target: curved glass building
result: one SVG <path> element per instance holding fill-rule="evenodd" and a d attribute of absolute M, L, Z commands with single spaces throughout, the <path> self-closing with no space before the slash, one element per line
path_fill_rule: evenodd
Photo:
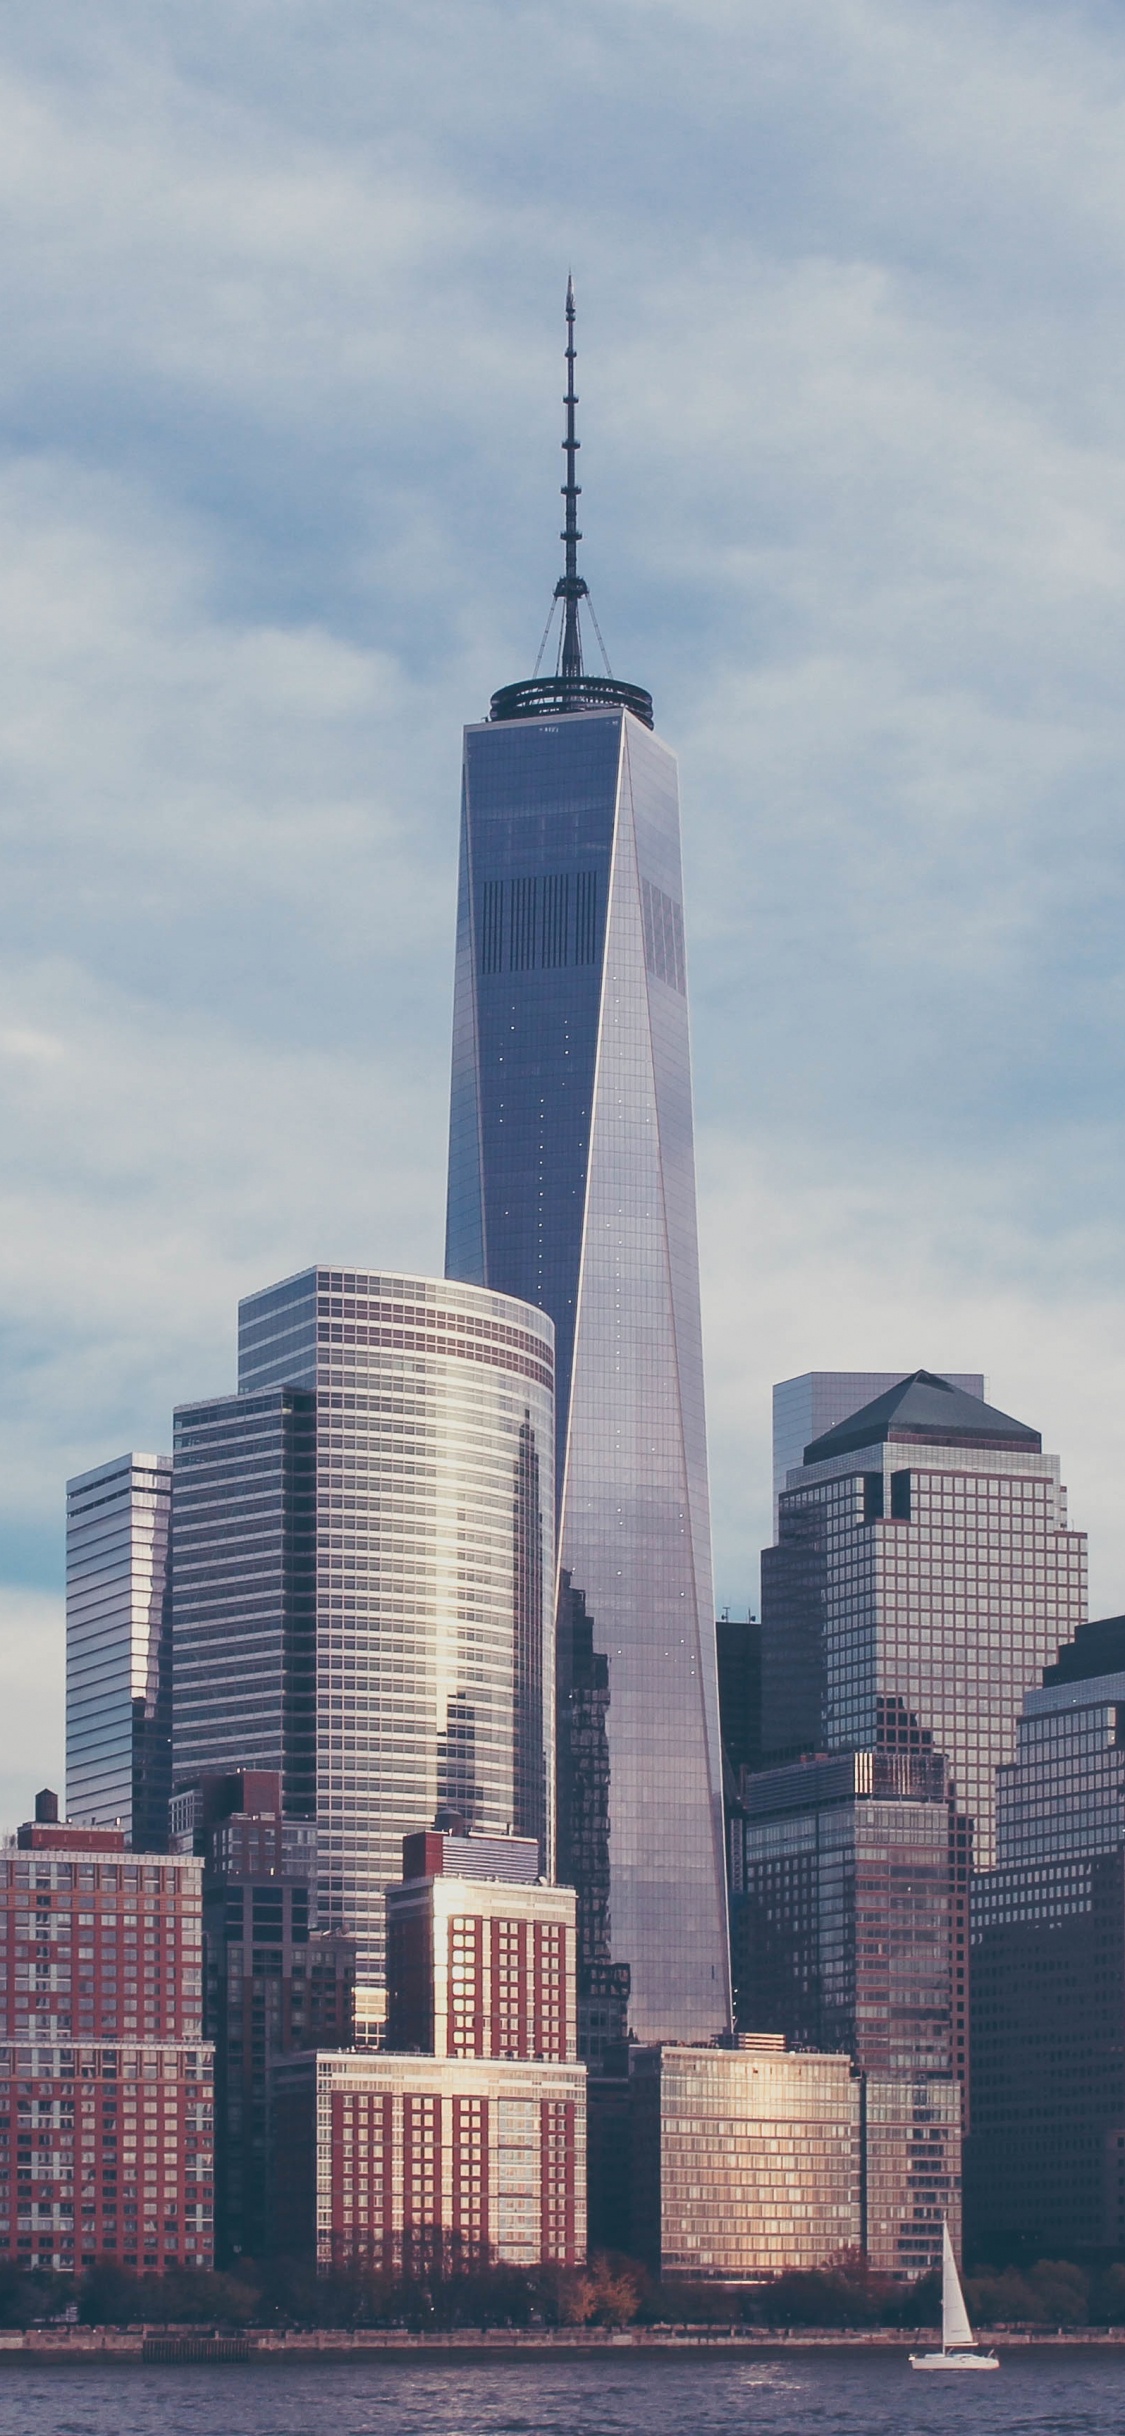
<path fill-rule="evenodd" d="M 553 1860 L 554 1496 L 554 1326 L 541 1309 L 468 1285 L 319 1266 L 249 1298 L 240 1305 L 239 1394 L 176 1413 L 173 1518 L 174 1775 L 178 1787 L 213 1769 L 280 1768 L 287 1812 L 316 1819 L 321 1922 L 344 1921 L 358 1938 L 359 1999 L 383 1985 L 383 1889 L 401 1876 L 401 1839 L 447 1805 L 480 1830 L 536 1836 L 547 1872 Z"/>

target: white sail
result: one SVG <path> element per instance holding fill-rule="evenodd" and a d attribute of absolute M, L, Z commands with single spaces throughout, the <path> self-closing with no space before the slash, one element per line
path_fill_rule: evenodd
<path fill-rule="evenodd" d="M 942 2332 L 943 2350 L 973 2345 L 974 2339 L 964 2300 L 947 2223 L 943 2227 Z"/>

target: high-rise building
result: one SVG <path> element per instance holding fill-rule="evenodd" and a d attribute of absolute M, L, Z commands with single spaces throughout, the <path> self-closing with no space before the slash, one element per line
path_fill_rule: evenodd
<path fill-rule="evenodd" d="M 357 2035 L 374 2036 L 384 2007 L 384 1889 L 398 1874 L 402 1837 L 449 1803 L 475 1828 L 533 1836 L 548 1875 L 554 1848 L 554 1691 L 553 1330 L 543 1312 L 474 1286 L 316 1267 L 241 1304 L 238 1395 L 180 1409 L 175 1418 L 174 1529 L 175 1783 L 248 1767 L 280 1772 L 286 1816 L 316 1821 L 319 1923 L 357 1937 Z"/>
<path fill-rule="evenodd" d="M 575 1894 L 569 1887 L 544 1885 L 537 1877 L 537 1846 L 530 1840 L 430 1831 L 404 1838 L 403 1880 L 387 1890 L 389 2011 L 386 2044 L 392 2050 L 507 2058 L 514 2061 L 573 2061 L 576 2055 Z"/>
<path fill-rule="evenodd" d="M 573 297 L 568 295 L 566 571 L 560 581 L 561 634 L 556 674 L 500 689 L 487 720 L 465 730 L 446 1265 L 448 1275 L 519 1296 L 549 1312 L 556 1327 L 560 1562 L 595 1619 L 609 1674 L 610 1931 L 613 1963 L 631 1967 L 631 2020 L 640 2037 L 712 2035 L 729 2020 L 721 1772 L 713 1622 L 677 774 L 673 757 L 652 731 L 652 700 L 639 688 L 584 672 L 579 616 L 587 585 L 577 572 Z"/>
<path fill-rule="evenodd" d="M 313 2052 L 279 2059 L 272 2071 L 273 2182 L 272 2209 L 277 2248 L 285 2255 L 312 2258 L 322 2267 L 361 2264 L 390 2272 L 498 2261 L 518 2266 L 577 2266 L 586 2256 L 585 2070 L 578 2062 L 546 2064 L 476 2057 Z"/>
<path fill-rule="evenodd" d="M 107 2259 L 147 2272 L 213 2263 L 212 2051 L 202 2033 L 200 1863 L 190 1857 L 133 1859 L 121 1831 L 59 1823 L 55 1795 L 39 1794 L 35 1816 L 0 1851 L 0 1942 L 5 1958 L 0 2004 L 0 2259 L 66 2271 Z"/>
<path fill-rule="evenodd" d="M 786 1487 L 788 1471 L 802 1466 L 806 1446 L 900 1383 L 906 1374 L 901 1371 L 820 1371 L 804 1373 L 774 1385 L 772 1399 L 773 1432 L 772 1437 L 775 1535 L 778 1517 L 777 1500 Z M 950 1385 L 983 1401 L 988 1388 L 983 1374 L 948 1371 L 941 1374 Z"/>
<path fill-rule="evenodd" d="M 830 2263 L 863 2242 L 863 2177 L 860 2082 L 845 2055 L 788 2054 L 782 2037 L 763 2037 L 730 2049 L 672 2045 L 631 2049 L 629 2083 L 632 2250 L 658 2273 L 737 2282 Z"/>
<path fill-rule="evenodd" d="M 735 1976 L 740 2030 L 784 2032 L 793 2048 L 846 2052 L 863 2075 L 868 2255 L 899 2276 L 940 2268 L 943 2220 L 957 2216 L 961 2183 L 961 2092 L 966 2073 L 968 1874 L 962 1831 L 944 1759 L 933 1751 L 875 1751 L 844 1754 L 749 1776 L 743 1782 L 743 1846 L 737 1873 Z"/>
<path fill-rule="evenodd" d="M 1068 1529 L 1057 1457 L 1044 1454 L 1039 1433 L 927 1372 L 918 1372 L 808 1445 L 780 1500 L 779 1541 L 763 1555 L 762 1612 L 763 1750 L 777 1761 L 807 1752 L 938 1750 L 950 1762 L 959 1812 L 971 1821 L 975 1865 L 993 1864 L 994 1769 L 1012 1758 L 1021 1694 L 1085 1617 L 1086 1537 Z"/>
<path fill-rule="evenodd" d="M 171 1458 L 129 1453 L 70 1480 L 67 1485 L 67 1658 L 66 1663 L 67 1807 L 71 1816 L 88 1824 L 119 1826 L 135 1850 L 165 1848 L 170 1777 L 170 1604 L 168 1566 Z"/>
<path fill-rule="evenodd" d="M 728 1881 L 728 1905 L 734 2014 L 739 2021 L 739 1967 L 744 1945 L 743 1847 L 745 1816 L 742 1790 L 745 1777 L 761 1766 L 761 1624 L 751 1615 L 734 1619 L 726 1610 L 716 1623 L 720 1725 L 723 1761 L 724 1818 Z"/>
<path fill-rule="evenodd" d="M 627 2038 L 630 1979 L 629 1964 L 613 1961 L 610 1931 L 610 1762 L 607 1724 L 610 1699 L 608 1657 L 594 1646 L 594 1620 L 564 1569 L 561 1576 L 557 1616 L 557 1709 L 558 1877 L 577 1893 L 578 1966 L 577 1971 L 578 2055 L 592 2069 L 598 2071 Z"/>
<path fill-rule="evenodd" d="M 753 1776 L 745 1784 L 743 1948 L 739 1958 L 740 2030 L 782 2030 L 795 2047 L 848 2051 L 860 2069 L 918 2079 L 955 2075 L 955 1822 L 947 1764 L 938 1753 L 866 1751 L 806 1762 Z"/>
<path fill-rule="evenodd" d="M 761 1626 L 754 1616 L 732 1617 L 726 1611 L 716 1622 L 719 1703 L 722 1749 L 728 1780 L 737 1788 L 744 1771 L 753 1771 L 761 1765 Z"/>
<path fill-rule="evenodd" d="M 1082 1627 L 1025 1698 L 1015 1761 L 998 1771 L 997 1866 L 974 1880 L 972 2002 L 974 2085 L 973 2134 L 967 2158 L 966 2203 L 976 2249 L 999 2260 L 1118 2255 L 1125 2246 L 1125 1616 Z"/>
<path fill-rule="evenodd" d="M 215 2245 L 218 2264 L 265 2256 L 272 2245 L 268 2191 L 268 2079 L 270 2064 L 279 2055 L 310 2047 L 349 2047 L 353 2039 L 354 1943 L 340 1930 L 319 1931 L 316 1914 L 316 1826 L 283 1815 L 279 1774 L 243 1770 L 229 1777 L 205 1777 L 172 1804 L 176 1847 L 194 1849 L 203 1856 L 204 2024 L 215 2053 Z"/>
<path fill-rule="evenodd" d="M 908 2283 L 940 2261 L 943 2221 L 960 2249 L 959 2092 L 952 2080 L 916 2082 L 858 2071 L 847 2054 L 789 2049 L 781 2034 L 754 2033 L 716 2047 L 631 2047 L 627 2081 L 591 2083 L 590 2149 L 591 2239 L 638 2255 L 657 2273 L 735 2283 L 836 2264 L 843 2253 L 861 2251 L 872 2270 Z"/>
<path fill-rule="evenodd" d="M 465 1821 L 443 1814 L 449 1823 L 404 1838 L 402 1882 L 388 1890 L 388 2043 L 411 2051 L 334 2057 L 318 2053 L 278 2061 L 272 2069 L 273 2203 L 279 2246 L 327 2265 L 359 2261 L 386 2269 L 469 2264 L 492 2258 L 524 2266 L 577 2264 L 586 2247 L 586 2073 L 575 2059 L 575 1893 L 534 1881 L 534 1841 L 465 1831 Z"/>

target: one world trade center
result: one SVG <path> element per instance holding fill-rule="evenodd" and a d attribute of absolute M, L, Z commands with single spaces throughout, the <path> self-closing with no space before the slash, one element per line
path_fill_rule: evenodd
<path fill-rule="evenodd" d="M 631 1970 L 630 2026 L 639 2039 L 707 2039 L 729 2024 L 729 1988 L 721 1772 L 710 1550 L 691 1093 L 676 762 L 653 732 L 652 700 L 641 688 L 584 672 L 580 612 L 588 588 L 578 573 L 573 292 L 567 289 L 566 566 L 556 590 L 559 632 L 556 670 L 494 694 L 489 719 L 465 730 L 446 1263 L 447 1275 L 530 1300 L 551 1314 L 557 1331 L 559 1566 L 584 1599 L 608 1663 L 608 1924 L 613 1960 Z"/>

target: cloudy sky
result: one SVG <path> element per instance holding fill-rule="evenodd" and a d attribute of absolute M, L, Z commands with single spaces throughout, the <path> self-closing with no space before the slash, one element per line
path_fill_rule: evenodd
<path fill-rule="evenodd" d="M 557 566 L 562 294 L 571 266 L 579 289 L 586 569 L 616 672 L 650 686 L 683 782 L 719 1596 L 756 1603 L 757 1549 L 768 1533 L 770 1382 L 810 1367 L 973 1368 L 1062 1455 L 1074 1521 L 1090 1530 L 1093 1611 L 1125 1608 L 1125 1166 L 1122 1125 L 1125 994 L 1125 20 L 1117 6 L 942 0 L 473 0 L 58 0 L 0 21 L 0 925 L 0 1578 L 0 1806 L 5 1821 L 61 1769 L 61 1526 L 64 1477 L 127 1447 L 166 1447 L 171 1403 L 231 1388 L 236 1297 L 315 1258 L 440 1269 L 460 724 L 532 664 Z"/>

